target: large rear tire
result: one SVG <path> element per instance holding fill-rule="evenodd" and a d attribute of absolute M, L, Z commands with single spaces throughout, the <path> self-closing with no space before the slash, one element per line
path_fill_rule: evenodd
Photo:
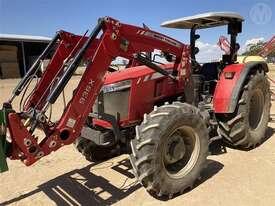
<path fill-rule="evenodd" d="M 253 148 L 259 144 L 260 144 L 265 135 L 270 114 L 271 100 L 271 95 L 268 81 L 265 75 L 264 71 L 255 71 L 255 73 L 249 76 L 246 83 L 243 88 L 242 94 L 239 98 L 237 106 L 235 112 L 232 114 L 227 114 L 217 115 L 219 125 L 218 132 L 223 136 L 225 141 L 231 145 L 244 149 Z"/>
<path fill-rule="evenodd" d="M 167 195 L 170 199 L 175 193 L 181 193 L 186 189 L 193 186 L 195 182 L 200 176 L 201 171 L 206 167 L 206 160 L 208 153 L 208 148 L 209 140 L 208 131 L 198 109 L 188 104 L 176 102 L 172 104 L 167 104 L 160 107 L 155 107 L 153 111 L 148 115 L 145 114 L 144 119 L 141 125 L 136 127 L 136 138 L 131 141 L 132 153 L 130 157 L 131 163 L 140 182 L 144 186 L 148 192 L 156 194 L 159 196 Z"/>

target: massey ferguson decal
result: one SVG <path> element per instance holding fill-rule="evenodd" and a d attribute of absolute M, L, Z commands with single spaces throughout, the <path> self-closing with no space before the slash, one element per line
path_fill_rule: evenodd
<path fill-rule="evenodd" d="M 137 34 L 143 35 L 149 37 L 154 38 L 152 39 L 156 39 L 169 44 L 173 46 L 175 46 L 179 48 L 182 46 L 181 44 L 174 40 L 165 36 L 158 34 L 153 32 L 147 31 L 138 30 Z"/>

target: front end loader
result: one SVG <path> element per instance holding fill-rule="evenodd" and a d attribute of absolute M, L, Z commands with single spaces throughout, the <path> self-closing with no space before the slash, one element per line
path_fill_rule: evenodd
<path fill-rule="evenodd" d="M 5 156 L 11 159 L 19 159 L 27 166 L 31 165 L 44 156 L 45 156 L 65 145 L 73 143 L 80 134 L 83 126 L 92 110 L 94 103 L 99 96 L 104 82 L 105 76 L 113 59 L 120 56 L 139 63 L 141 65 L 147 65 L 147 70 L 155 71 L 164 76 L 169 77 L 169 81 L 175 82 L 179 85 L 183 83 L 178 77 L 182 72 L 182 65 L 188 64 L 188 46 L 181 43 L 169 37 L 150 30 L 121 23 L 118 21 L 109 17 L 101 18 L 89 37 L 79 36 L 63 31 L 59 31 L 44 51 L 28 71 L 27 73 L 14 90 L 10 99 L 4 104 L 1 113 L 1 139 L 3 147 L 1 147 L 2 154 L 1 156 L 3 165 L 2 170 L 6 170 L 5 161 Z M 74 72 L 82 61 L 87 66 L 78 86 L 73 92 L 73 97 L 67 105 L 61 117 L 58 121 L 53 122 L 50 117 L 46 114 L 51 108 L 70 80 Z M 168 56 L 173 56 L 174 62 L 169 69 L 173 71 L 168 71 L 146 59 L 142 52 L 152 52 L 156 49 L 160 50 Z M 39 66 L 42 61 L 49 58 L 52 59 L 36 85 L 31 91 L 29 95 L 25 96 L 26 91 L 29 87 L 31 81 L 38 77 Z M 20 104 L 20 111 L 17 112 L 12 109 L 12 103 L 19 95 L 23 95 Z M 34 135 L 37 130 L 41 131 L 46 135 L 42 138 Z M 4 134 L 9 133 L 8 137 Z M 8 150 L 6 145 L 9 145 Z"/>

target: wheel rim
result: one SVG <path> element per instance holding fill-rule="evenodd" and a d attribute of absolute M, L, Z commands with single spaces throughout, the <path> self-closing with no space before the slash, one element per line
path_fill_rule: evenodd
<path fill-rule="evenodd" d="M 253 93 L 250 100 L 249 119 L 249 124 L 251 129 L 253 130 L 257 129 L 261 122 L 263 116 L 264 100 L 264 96 L 262 91 L 258 89 L 253 92 Z"/>
<path fill-rule="evenodd" d="M 194 129 L 188 126 L 183 126 L 178 128 L 167 138 L 163 148 L 162 157 L 162 162 L 167 174 L 173 178 L 182 178 L 191 171 L 194 167 L 198 159 L 200 152 L 200 142 L 198 134 L 196 133 Z"/>

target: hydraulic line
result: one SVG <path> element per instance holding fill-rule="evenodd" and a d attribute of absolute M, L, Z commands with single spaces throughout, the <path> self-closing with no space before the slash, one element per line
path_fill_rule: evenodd
<path fill-rule="evenodd" d="M 31 67 L 26 74 L 13 91 L 12 93 L 12 97 L 10 98 L 9 103 L 11 103 L 15 97 L 19 95 L 22 91 L 24 87 L 25 87 L 29 80 L 29 77 L 34 74 L 34 73 L 39 65 L 41 60 L 42 60 L 47 56 L 49 52 L 55 44 L 59 38 L 59 31 L 48 45 L 41 55 L 39 56 L 35 62 Z"/>
<path fill-rule="evenodd" d="M 76 69 L 80 63 L 80 62 L 90 45 L 97 36 L 101 30 L 104 22 L 104 19 L 99 19 L 99 23 L 97 25 L 91 33 L 89 37 L 86 41 L 85 43 L 79 51 L 63 75 L 61 79 L 56 86 L 53 91 L 48 97 L 48 99 L 47 99 L 49 103 L 54 104 L 56 100 L 60 94 L 64 89 L 66 85 L 71 78 Z"/>
<path fill-rule="evenodd" d="M 64 69 L 66 67 L 64 66 L 72 57 L 72 55 L 76 50 L 84 38 L 85 38 L 88 31 L 89 30 L 87 30 L 78 42 L 67 58 L 67 61 L 63 64 L 61 68 L 56 74 L 53 79 L 45 90 L 45 91 L 41 96 L 34 108 L 37 108 L 37 105 L 39 105 L 45 96 L 49 88 L 51 88 L 53 84 L 55 79 L 59 76 Z M 48 106 L 44 107 L 47 108 L 47 107 Z"/>

